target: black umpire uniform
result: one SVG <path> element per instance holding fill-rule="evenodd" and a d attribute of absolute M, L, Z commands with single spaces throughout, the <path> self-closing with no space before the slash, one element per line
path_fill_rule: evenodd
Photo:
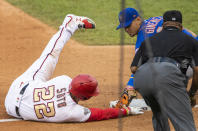
<path fill-rule="evenodd" d="M 181 32 L 182 28 L 182 14 L 178 11 L 166 11 L 163 16 L 164 22 L 162 31 L 147 39 L 142 43 L 140 48 L 136 54 L 131 65 L 132 73 L 134 73 L 134 87 L 142 96 L 147 104 L 151 107 L 153 114 L 152 123 L 153 121 L 153 127 L 155 131 L 169 131 L 170 129 L 168 122 L 168 118 L 171 121 L 176 131 L 196 131 L 196 129 L 193 117 L 190 98 L 186 89 L 187 87 L 187 78 L 185 74 L 188 67 L 194 59 L 195 66 L 192 68 L 197 71 L 193 75 L 193 83 L 192 87 L 191 94 L 196 92 L 198 84 L 194 79 L 197 79 L 198 59 L 198 42 L 193 38 Z"/>

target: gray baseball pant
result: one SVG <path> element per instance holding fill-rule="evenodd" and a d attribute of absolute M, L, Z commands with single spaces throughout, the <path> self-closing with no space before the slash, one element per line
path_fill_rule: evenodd
<path fill-rule="evenodd" d="M 152 119 L 154 131 L 170 131 L 170 128 L 168 122 L 168 118 L 171 121 L 175 129 L 175 131 L 196 131 L 189 97 L 187 93 L 186 86 L 187 88 L 187 77 L 181 72 L 179 68 L 174 65 L 174 64 L 166 62 L 150 62 L 142 65 L 136 72 L 134 76 L 134 86 L 137 91 L 141 94 L 145 101 L 151 108 L 153 113 L 153 117 Z"/>

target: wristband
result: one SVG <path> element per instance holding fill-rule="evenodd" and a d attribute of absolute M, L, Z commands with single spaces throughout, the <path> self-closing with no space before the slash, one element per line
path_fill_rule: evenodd
<path fill-rule="evenodd" d="M 126 111 L 127 115 L 131 114 L 130 113 L 130 108 L 128 107 L 123 107 Z"/>

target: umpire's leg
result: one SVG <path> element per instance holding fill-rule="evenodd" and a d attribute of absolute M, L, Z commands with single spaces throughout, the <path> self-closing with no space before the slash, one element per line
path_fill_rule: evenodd
<path fill-rule="evenodd" d="M 165 65 L 169 68 L 167 68 L 170 75 L 162 77 L 163 81 L 160 81 L 158 86 L 162 88 L 163 92 L 163 94 L 167 94 L 166 95 L 162 95 L 158 94 L 158 98 L 163 98 L 158 100 L 160 102 L 162 107 L 168 116 L 172 123 L 176 131 L 196 131 L 196 130 L 193 117 L 192 110 L 190 103 L 189 97 L 186 90 L 187 84 L 187 80 L 184 74 L 181 73 L 181 72 L 176 66 L 172 65 Z M 166 69 L 166 67 L 161 67 L 164 69 Z M 172 68 L 169 67 L 172 66 Z M 166 82 L 166 83 L 164 82 L 165 80 Z M 164 98 L 161 97 L 163 96 Z"/>
<path fill-rule="evenodd" d="M 168 118 L 166 114 L 164 113 L 155 97 L 154 97 L 158 92 L 157 88 L 155 88 L 155 82 L 154 82 L 156 77 L 159 77 L 155 74 L 152 73 L 156 73 L 158 72 L 152 72 L 150 64 L 146 63 L 147 64 L 142 65 L 137 71 L 134 76 L 134 87 L 143 97 L 146 103 L 151 107 L 153 114 L 153 119 L 152 117 L 153 123 L 153 127 L 155 131 L 170 131 L 169 125 L 168 122 Z"/>
<path fill-rule="evenodd" d="M 189 98 L 187 94 L 186 87 L 187 81 L 185 75 L 181 73 L 181 71 L 174 65 L 169 63 L 163 62 L 161 63 L 145 64 L 137 71 L 135 75 L 134 84 L 135 88 L 140 88 L 139 92 L 144 95 L 146 96 L 147 92 L 153 93 L 152 94 L 159 104 L 161 108 L 170 119 L 176 131 L 194 131 L 196 130 L 193 118 L 192 111 Z M 151 91 L 147 90 L 149 89 L 154 89 Z M 150 69 L 154 69 L 154 71 L 152 70 Z M 141 81 L 144 80 L 144 82 Z M 151 65 L 153 66 L 148 66 Z"/>
<path fill-rule="evenodd" d="M 146 96 L 148 97 L 143 97 L 145 101 L 151 108 L 153 113 L 152 120 L 154 131 L 170 131 L 170 129 L 168 121 L 168 117 L 162 109 L 155 98 L 152 96 Z"/>

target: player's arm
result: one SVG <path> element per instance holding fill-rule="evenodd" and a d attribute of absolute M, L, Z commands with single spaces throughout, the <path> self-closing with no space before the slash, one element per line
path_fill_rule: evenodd
<path fill-rule="evenodd" d="M 124 87 L 128 90 L 133 90 L 134 84 L 134 75 L 132 71 L 133 70 L 137 67 L 133 67 L 131 66 L 130 68 L 132 73 L 130 78 L 128 82 L 126 87 Z M 137 54 L 139 51 L 138 52 L 139 48 L 136 49 L 136 53 L 139 57 L 139 54 Z M 136 54 L 135 56 L 137 57 Z M 137 59 L 137 58 L 136 57 L 136 59 Z M 132 64 L 131 63 L 131 65 L 132 65 Z"/>
<path fill-rule="evenodd" d="M 132 73 L 134 74 L 132 74 L 131 75 L 131 76 L 128 82 L 126 87 L 124 87 L 128 90 L 133 90 L 134 84 L 133 85 L 134 79 L 134 75 L 135 71 L 137 70 L 138 64 L 139 66 L 141 61 L 140 50 L 138 50 L 135 55 L 132 63 L 131 64 L 130 68 Z"/>
<path fill-rule="evenodd" d="M 97 121 L 111 119 L 125 116 L 130 115 L 132 115 L 143 114 L 142 109 L 135 107 L 127 107 L 125 108 L 120 108 L 122 109 L 116 108 L 109 108 L 105 109 L 93 108 L 89 108 L 89 109 L 91 112 L 91 114 L 88 120 L 87 121 L 87 122 L 92 121 Z"/>
<path fill-rule="evenodd" d="M 131 77 L 130 77 L 128 82 L 125 88 L 128 90 L 133 90 L 134 88 L 133 89 L 134 85 L 133 83 L 134 81 L 134 74 L 131 74 Z"/>
<path fill-rule="evenodd" d="M 191 101 L 191 105 L 193 108 L 196 104 L 196 100 L 195 95 L 198 89 L 198 66 L 195 66 L 193 69 L 193 76 L 192 83 L 191 87 L 189 91 L 189 96 Z"/>
<path fill-rule="evenodd" d="M 136 53 L 131 64 L 130 68 L 132 73 L 135 74 L 136 70 L 138 69 L 138 65 L 139 67 L 142 63 L 141 51 L 143 46 L 144 46 L 144 42 L 143 41 L 142 45 Z"/>
<path fill-rule="evenodd" d="M 185 28 L 181 31 L 188 35 L 192 37 L 197 40 L 198 40 L 198 37 L 195 33 L 188 29 Z"/>
<path fill-rule="evenodd" d="M 195 95 L 198 89 L 198 43 L 195 39 L 194 42 L 195 40 L 194 45 L 193 58 L 195 62 L 195 66 L 193 68 L 193 73 L 192 84 L 190 89 L 188 93 L 189 93 L 189 96 L 191 101 L 191 105 L 192 107 L 196 105 L 196 100 Z"/>
<path fill-rule="evenodd" d="M 135 55 L 137 53 L 140 47 L 142 42 L 144 41 L 146 35 L 147 36 L 149 35 L 145 33 L 147 32 L 144 32 L 144 30 L 142 30 L 138 33 L 137 40 L 135 46 Z M 133 90 L 134 84 L 133 85 L 134 78 L 134 74 L 131 74 L 131 76 L 128 82 L 126 87 L 125 88 L 129 90 Z"/>

